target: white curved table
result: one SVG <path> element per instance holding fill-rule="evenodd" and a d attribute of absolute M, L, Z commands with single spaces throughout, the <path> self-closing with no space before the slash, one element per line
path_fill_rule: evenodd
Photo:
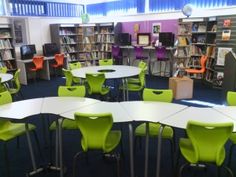
<path fill-rule="evenodd" d="M 1 82 L 0 83 L 2 83 L 10 81 L 12 78 L 13 80 L 13 75 L 8 73 L 0 73 Z"/>
<path fill-rule="evenodd" d="M 79 69 L 75 69 L 71 71 L 73 76 L 76 77 L 85 79 L 86 77 L 86 73 L 101 73 L 101 72 L 105 74 L 105 78 L 108 79 L 122 79 L 123 84 L 126 85 L 127 85 L 127 78 L 137 76 L 141 71 L 141 69 L 137 67 L 132 66 L 120 65 L 110 65 L 108 66 L 94 66 L 84 67 Z M 128 88 L 127 90 L 123 89 L 123 96 L 124 100 L 129 100 L 128 97 Z M 125 88 L 127 88 L 126 86 Z"/>

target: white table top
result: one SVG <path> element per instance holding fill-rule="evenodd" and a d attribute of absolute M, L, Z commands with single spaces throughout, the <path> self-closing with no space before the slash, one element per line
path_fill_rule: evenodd
<path fill-rule="evenodd" d="M 3 83 L 11 80 L 12 78 L 13 80 L 13 75 L 8 73 L 0 73 L 1 83 Z"/>
<path fill-rule="evenodd" d="M 158 122 L 163 119 L 168 117 L 182 110 L 187 108 L 187 106 L 178 104 L 170 103 L 159 102 L 139 101 L 132 101 L 128 102 L 122 102 L 120 103 L 122 107 L 126 110 L 129 115 L 131 116 L 132 120 L 139 121 L 143 121 Z"/>
<path fill-rule="evenodd" d="M 128 77 L 137 76 L 141 71 L 141 69 L 137 67 L 121 65 L 112 65 L 110 66 L 93 66 L 85 67 L 78 69 L 76 69 L 72 70 L 72 75 L 76 77 L 83 78 L 87 77 L 86 76 L 86 73 L 99 73 L 99 70 L 114 70 L 114 72 L 105 72 L 105 78 L 108 79 L 113 79 L 124 78 Z"/>
<path fill-rule="evenodd" d="M 188 108 L 169 117 L 160 121 L 160 123 L 168 125 L 179 128 L 185 129 L 189 120 L 193 120 L 203 122 L 210 123 L 214 123 L 233 122 L 234 124 L 234 133 L 236 130 L 236 121 L 235 121 L 227 116 L 219 112 L 214 109 L 210 108 L 209 108 L 189 107 Z"/>
<path fill-rule="evenodd" d="M 133 120 L 121 105 L 120 103 L 116 102 L 99 102 L 82 108 L 75 109 L 65 113 L 61 114 L 60 115 L 60 116 L 71 119 L 74 119 L 74 114 L 75 112 L 88 113 L 112 113 L 113 118 L 113 122 L 126 122 L 131 121 Z"/>
<path fill-rule="evenodd" d="M 212 108 L 219 112 L 229 117 L 234 120 L 236 120 L 236 106 L 227 106 L 223 107 L 214 107 Z"/>
<path fill-rule="evenodd" d="M 0 116 L 1 118 L 5 118 L 18 119 L 18 120 L 23 119 L 27 117 L 35 115 L 40 114 L 41 110 L 41 107 L 43 102 L 43 98 L 36 98 L 34 99 L 25 100 L 9 103 L 10 104 L 5 104 L 0 106 Z"/>
<path fill-rule="evenodd" d="M 82 107 L 99 102 L 101 102 L 98 100 L 89 98 L 73 97 L 47 97 L 45 98 L 44 98 L 42 106 L 41 113 L 49 113 L 58 115 L 71 110 Z"/>

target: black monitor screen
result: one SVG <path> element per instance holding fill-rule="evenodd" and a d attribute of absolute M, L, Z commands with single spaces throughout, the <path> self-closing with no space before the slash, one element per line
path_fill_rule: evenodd
<path fill-rule="evenodd" d="M 20 47 L 21 57 L 21 59 L 29 59 L 33 58 L 34 54 L 36 54 L 36 50 L 35 45 L 24 45 Z"/>
<path fill-rule="evenodd" d="M 160 32 L 159 35 L 159 42 L 163 43 L 162 44 L 162 46 L 170 47 L 174 46 L 174 34 L 170 32 Z"/>
<path fill-rule="evenodd" d="M 54 56 L 56 54 L 60 53 L 60 51 L 58 47 L 55 43 L 47 43 L 43 45 L 43 50 L 44 56 Z"/>
<path fill-rule="evenodd" d="M 119 34 L 115 35 L 115 40 L 117 45 L 122 45 L 120 46 L 124 45 L 122 46 L 127 45 L 131 45 L 131 35 L 128 33 L 117 33 Z"/>

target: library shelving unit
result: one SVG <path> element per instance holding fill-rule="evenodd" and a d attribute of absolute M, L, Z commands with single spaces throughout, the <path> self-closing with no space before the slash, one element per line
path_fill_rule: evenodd
<path fill-rule="evenodd" d="M 190 18 L 180 19 L 179 22 L 178 36 L 177 57 L 178 59 L 182 59 L 185 68 L 200 69 L 200 59 L 202 55 L 207 55 L 209 58 L 206 65 L 207 69 L 203 79 L 210 83 L 214 82 L 213 81 L 214 69 L 215 50 L 216 44 L 215 45 L 216 33 L 216 28 L 217 22 L 215 17 L 208 18 Z M 197 79 L 202 79 L 203 75 L 194 74 L 189 77 Z"/>
<path fill-rule="evenodd" d="M 2 66 L 6 66 L 8 70 L 8 72 L 12 72 L 11 73 L 15 72 L 17 68 L 16 67 L 15 50 L 13 45 L 12 28 L 10 24 L 1 24 L 0 27 L 0 67 Z"/>
<path fill-rule="evenodd" d="M 97 36 L 96 34 L 98 33 L 97 25 L 95 24 L 80 24 L 77 28 L 77 37 L 79 52 L 79 57 L 78 55 L 79 61 L 80 61 L 84 63 L 84 65 L 94 65 L 98 59 L 98 57 L 97 52 L 99 51 L 97 43 L 96 44 L 97 38 L 96 40 Z"/>
<path fill-rule="evenodd" d="M 75 61 L 79 60 L 78 59 L 78 51 L 77 32 L 77 24 L 52 24 L 50 25 L 51 35 L 51 41 L 57 44 L 60 48 L 61 53 L 65 53 L 67 57 L 68 62 Z"/>
<path fill-rule="evenodd" d="M 215 66 L 215 70 L 213 78 L 213 87 L 221 89 L 223 84 L 224 76 L 224 69 L 225 55 L 231 50 L 236 51 L 236 15 L 231 15 L 227 16 L 218 16 L 217 19 L 217 24 L 216 43 L 216 53 Z"/>
<path fill-rule="evenodd" d="M 98 29 L 97 38 L 96 36 L 97 41 L 96 41 L 99 47 L 98 57 L 101 59 L 108 59 L 112 58 L 112 44 L 114 44 L 114 24 L 112 23 L 102 23 L 98 24 Z"/>

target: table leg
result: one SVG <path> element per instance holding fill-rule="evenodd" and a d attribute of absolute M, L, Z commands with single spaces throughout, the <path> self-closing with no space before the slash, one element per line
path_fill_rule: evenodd
<path fill-rule="evenodd" d="M 125 99 L 126 96 L 126 92 L 125 94 L 126 90 L 126 87 L 125 80 L 126 79 L 122 78 L 122 84 L 123 90 L 122 88 L 123 94 L 123 101 L 126 101 L 126 97 Z"/>
<path fill-rule="evenodd" d="M 27 122 L 25 125 L 26 131 L 26 135 L 29 149 L 30 153 L 31 160 L 33 169 L 33 171 L 29 172 L 28 175 L 30 176 L 38 173 L 43 171 L 45 169 L 41 168 L 37 168 L 36 164 L 35 157 L 33 150 L 32 144 L 29 132 L 29 126 Z"/>
<path fill-rule="evenodd" d="M 158 139 L 157 154 L 157 162 L 156 166 L 157 164 L 156 169 L 156 177 L 159 177 L 160 175 L 160 167 L 161 153 L 161 148 L 162 138 L 162 134 L 164 127 L 161 125 L 159 129 Z"/>
<path fill-rule="evenodd" d="M 152 74 L 151 71 L 151 49 L 149 49 L 148 52 L 148 58 L 149 56 L 148 61 L 148 74 L 151 75 Z"/>
<path fill-rule="evenodd" d="M 146 123 L 146 132 L 145 147 L 145 162 L 144 173 L 144 177 L 148 177 L 148 162 L 149 148 L 149 123 Z"/>
<path fill-rule="evenodd" d="M 63 118 L 59 118 L 61 119 L 58 119 L 58 125 L 59 125 L 58 129 L 58 133 L 59 137 L 58 138 L 59 142 L 58 140 L 59 146 L 59 161 L 60 163 L 59 162 L 60 166 L 60 177 L 63 177 L 64 176 L 63 172 L 64 174 L 63 165 L 63 154 L 62 139 L 63 141 L 62 132 L 62 126 Z"/>
<path fill-rule="evenodd" d="M 126 91 L 126 101 L 129 101 L 129 96 L 128 83 L 128 78 L 125 78 L 125 83 L 126 87 L 125 85 Z"/>
<path fill-rule="evenodd" d="M 129 123 L 129 141 L 130 147 L 129 145 L 130 149 L 130 177 L 134 177 L 134 159 L 133 144 L 133 128 L 131 123 Z"/>

